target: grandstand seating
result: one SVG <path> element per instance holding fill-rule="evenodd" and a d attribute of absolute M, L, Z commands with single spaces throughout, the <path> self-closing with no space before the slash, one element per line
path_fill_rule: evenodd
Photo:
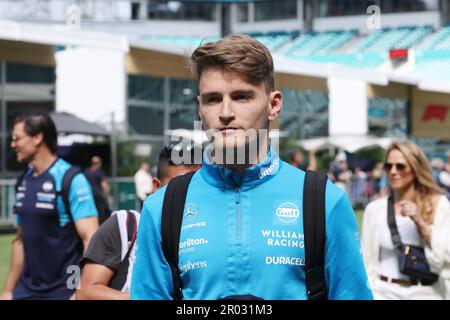
<path fill-rule="evenodd" d="M 409 48 L 416 44 L 420 41 L 431 31 L 431 27 L 402 27 L 404 28 L 383 29 L 375 31 L 357 43 L 351 48 L 349 48 L 349 52 L 370 53 L 377 53 L 391 50 L 389 49 L 404 48 Z"/>
<path fill-rule="evenodd" d="M 286 34 L 280 34 L 278 35 L 266 35 L 254 36 L 254 38 L 264 44 L 271 52 L 275 52 L 282 47 L 291 41 L 291 36 Z"/>
<path fill-rule="evenodd" d="M 438 30 L 429 37 L 423 41 L 420 45 L 417 46 L 418 49 L 425 50 L 449 50 L 450 48 L 450 26 L 448 26 Z"/>
<path fill-rule="evenodd" d="M 163 44 L 170 45 L 176 45 L 182 47 L 193 48 L 198 46 L 202 43 L 218 40 L 220 38 L 214 37 L 209 37 L 187 36 L 171 36 L 159 35 L 155 36 L 147 35 L 143 37 L 144 41 Z"/>
<path fill-rule="evenodd" d="M 356 31 L 337 31 L 333 32 L 312 33 L 301 35 L 293 41 L 289 47 L 285 49 L 284 54 L 286 56 L 294 58 L 316 54 L 321 55 L 328 54 L 340 47 L 351 39 L 356 35 Z"/>
<path fill-rule="evenodd" d="M 342 31 L 313 32 L 306 34 L 301 34 L 297 31 L 290 32 L 282 31 L 276 31 L 265 33 L 257 32 L 249 33 L 249 35 L 260 41 L 269 48 L 271 52 L 282 55 L 289 59 L 310 61 L 321 63 L 331 63 L 361 68 L 375 69 L 388 61 L 388 53 L 390 49 L 403 48 L 415 48 L 418 57 L 413 72 L 423 78 L 450 79 L 450 26 L 442 28 L 432 33 L 432 26 L 423 26 L 419 27 L 408 27 L 388 28 L 374 31 L 367 35 L 359 35 L 356 30 Z M 202 43 L 216 40 L 219 38 L 210 37 L 206 38 L 190 36 L 144 36 L 145 41 L 181 46 L 192 49 Z M 432 56 L 437 52 L 441 52 L 440 56 Z"/>

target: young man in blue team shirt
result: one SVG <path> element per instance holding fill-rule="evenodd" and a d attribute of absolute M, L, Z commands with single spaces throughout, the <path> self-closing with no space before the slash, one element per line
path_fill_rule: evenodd
<path fill-rule="evenodd" d="M 57 134 L 55 125 L 47 114 L 25 116 L 17 119 L 14 123 L 11 146 L 17 152 L 17 161 L 28 164 L 28 169 L 17 188 L 15 208 L 17 215 L 17 238 L 13 241 L 11 266 L 4 291 L 0 299 L 54 299 L 63 300 L 71 298 L 75 292 L 77 279 L 71 281 L 70 277 L 75 276 L 83 251 L 88 245 L 91 237 L 98 228 L 98 215 L 94 201 L 91 187 L 83 174 L 76 174 L 71 183 L 68 197 L 71 215 L 66 210 L 60 193 L 63 177 L 71 165 L 56 156 L 57 146 Z"/>
<path fill-rule="evenodd" d="M 265 299 L 306 299 L 304 263 L 305 256 L 303 237 L 302 207 L 305 172 L 282 161 L 275 150 L 269 146 L 268 128 L 282 110 L 282 94 L 274 89 L 274 74 L 272 57 L 265 46 L 246 36 L 232 36 L 219 41 L 205 44 L 194 51 L 191 58 L 199 83 L 199 115 L 206 130 L 212 132 L 212 146 L 205 150 L 202 168 L 192 177 L 188 189 L 180 234 L 179 261 L 183 299 L 221 299 L 233 297 L 249 297 Z M 357 224 L 353 210 L 344 192 L 328 181 L 326 188 L 326 213 L 325 279 L 328 299 L 372 299 L 360 249 Z M 162 208 L 166 187 L 147 198 L 142 211 L 134 270 L 131 287 L 131 299 L 174 299 L 175 293 L 171 271 L 162 249 L 161 225 L 162 221 Z M 245 162 L 229 161 L 228 153 L 245 152 Z M 245 133 L 252 130 L 262 134 L 256 136 Z M 249 152 L 257 144 L 257 153 Z M 224 150 L 227 161 L 220 155 Z"/>

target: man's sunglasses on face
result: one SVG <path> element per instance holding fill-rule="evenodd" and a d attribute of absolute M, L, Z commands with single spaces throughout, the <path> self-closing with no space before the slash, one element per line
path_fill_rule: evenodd
<path fill-rule="evenodd" d="M 28 135 L 19 136 L 13 135 L 11 138 L 11 142 L 15 142 L 16 143 L 20 140 L 24 138 L 28 137 Z"/>

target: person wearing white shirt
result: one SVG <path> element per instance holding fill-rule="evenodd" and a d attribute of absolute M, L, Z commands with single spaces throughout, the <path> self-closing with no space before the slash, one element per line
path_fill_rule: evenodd
<path fill-rule="evenodd" d="M 137 197 L 139 201 L 140 205 L 139 206 L 139 211 L 142 207 L 143 203 L 147 197 L 147 196 L 151 194 L 153 190 L 153 179 L 150 173 L 150 165 L 147 163 L 142 163 L 139 169 L 134 176 L 134 179 Z"/>
<path fill-rule="evenodd" d="M 412 278 L 400 271 L 399 262 L 391 236 L 391 230 L 388 223 L 388 196 L 371 202 L 367 206 L 364 213 L 361 238 L 364 260 L 369 280 L 375 299 L 385 300 L 440 299 L 450 299 L 450 204 L 443 192 L 436 184 L 433 179 L 430 165 L 422 150 L 414 143 L 405 141 L 393 143 L 387 150 L 384 166 L 389 184 L 389 197 L 392 197 L 394 214 L 397 227 L 402 243 L 423 247 L 427 261 L 432 272 L 438 275 L 438 279 L 435 283 Z"/>

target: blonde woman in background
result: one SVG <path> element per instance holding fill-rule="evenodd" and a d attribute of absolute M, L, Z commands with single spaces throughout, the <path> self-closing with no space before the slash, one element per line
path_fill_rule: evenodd
<path fill-rule="evenodd" d="M 388 197 L 384 197 L 371 202 L 366 207 L 363 219 L 362 232 L 362 246 L 365 264 L 375 299 L 401 300 L 420 299 L 450 299 L 450 203 L 433 180 L 430 164 L 421 149 L 414 142 L 394 142 L 387 150 L 384 165 L 389 187 L 389 196 L 393 196 L 395 217 L 396 224 L 403 244 L 409 244 L 423 247 L 431 270 L 439 276 L 438 281 L 432 284 L 413 279 L 400 272 L 398 258 L 395 251 L 388 223 Z"/>

